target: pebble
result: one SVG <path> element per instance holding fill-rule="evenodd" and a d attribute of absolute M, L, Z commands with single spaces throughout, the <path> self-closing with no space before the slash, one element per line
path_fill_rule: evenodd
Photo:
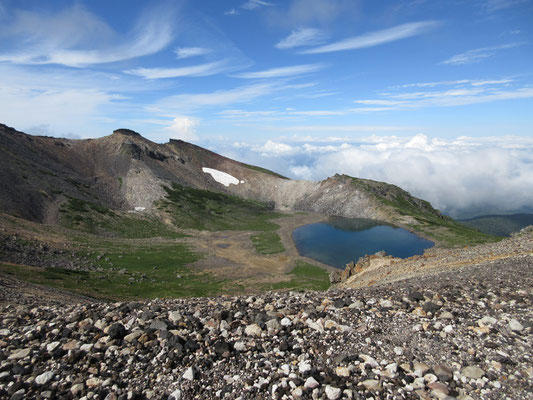
<path fill-rule="evenodd" d="M 45 385 L 52 380 L 54 376 L 54 372 L 50 371 L 46 371 L 48 372 L 45 372 L 35 378 L 35 383 L 39 385 Z"/>
<path fill-rule="evenodd" d="M 523 330 L 524 328 L 522 324 L 519 321 L 515 319 L 511 319 L 509 322 L 509 326 L 512 331 L 517 331 L 519 332 Z"/>
<path fill-rule="evenodd" d="M 373 379 L 369 379 L 362 381 L 362 385 L 368 390 L 374 391 L 378 391 L 381 390 L 381 386 L 380 381 Z"/>
<path fill-rule="evenodd" d="M 182 378 L 188 380 L 188 381 L 192 381 L 195 379 L 195 375 L 194 371 L 192 367 L 188 367 L 184 373 L 183 372 Z"/>
<path fill-rule="evenodd" d="M 31 351 L 31 349 L 30 348 L 27 348 L 23 349 L 16 351 L 9 356 L 8 359 L 13 360 L 17 360 L 22 359 L 30 355 Z"/>
<path fill-rule="evenodd" d="M 327 385 L 325 391 L 326 395 L 329 400 L 334 400 L 339 399 L 342 393 L 342 390 L 339 388 L 334 387 L 329 385 Z"/>
<path fill-rule="evenodd" d="M 335 371 L 337 376 L 344 377 L 349 377 L 350 375 L 350 370 L 346 367 L 337 367 Z"/>
<path fill-rule="evenodd" d="M 480 368 L 476 366 L 467 366 L 461 370 L 461 374 L 466 377 L 472 379 L 478 379 L 484 376 L 485 372 Z"/>
<path fill-rule="evenodd" d="M 252 324 L 245 327 L 245 334 L 249 336 L 261 336 L 262 332 L 262 330 L 260 326 L 256 324 Z"/>
<path fill-rule="evenodd" d="M 319 382 L 313 377 L 308 377 L 305 382 L 304 387 L 308 389 L 313 389 L 319 386 Z"/>

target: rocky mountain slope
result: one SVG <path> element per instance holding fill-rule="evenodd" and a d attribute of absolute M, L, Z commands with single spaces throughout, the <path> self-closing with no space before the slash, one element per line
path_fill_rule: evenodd
<path fill-rule="evenodd" d="M 17 131 L 4 125 L 0 125 L 0 212 L 40 222 L 58 223 L 60 206 L 71 198 L 92 202 L 115 210 L 128 211 L 139 210 L 165 218 L 157 209 L 157 203 L 168 195 L 165 189 L 173 184 L 231 194 L 244 198 L 262 202 L 278 210 L 307 211 L 330 215 L 377 219 L 407 227 L 436 240 L 464 228 L 441 214 L 428 203 L 412 196 L 398 187 L 384 183 L 336 175 L 320 182 L 290 180 L 269 171 L 232 160 L 197 146 L 181 141 L 172 140 L 164 144 L 153 143 L 132 130 L 118 129 L 108 136 L 97 139 L 73 140 L 32 136 Z"/>
<path fill-rule="evenodd" d="M 360 399 L 364 398 L 441 399 L 530 399 L 533 390 L 532 327 L 529 315 L 533 298 L 532 255 L 520 255 L 447 270 L 428 272 L 423 276 L 367 288 L 336 290 L 325 292 L 272 292 L 254 296 L 144 301 L 124 303 L 96 303 L 82 298 L 77 305 L 72 298 L 28 287 L 18 291 L 9 280 L 0 295 L 0 397 L 13 399 L 32 398 L 166 399 Z"/>

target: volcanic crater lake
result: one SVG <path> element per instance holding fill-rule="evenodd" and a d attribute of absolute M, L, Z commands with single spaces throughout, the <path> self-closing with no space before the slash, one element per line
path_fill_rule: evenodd
<path fill-rule="evenodd" d="M 345 265 L 351 261 L 357 262 L 360 257 L 384 250 L 388 255 L 401 258 L 406 258 L 414 255 L 423 254 L 424 250 L 433 246 L 434 242 L 421 238 L 413 233 L 401 228 L 379 221 L 364 219 L 355 219 L 335 217 L 331 217 L 327 221 L 305 225 L 294 230 L 292 236 L 300 255 L 305 256 L 335 267 L 344 269 Z"/>

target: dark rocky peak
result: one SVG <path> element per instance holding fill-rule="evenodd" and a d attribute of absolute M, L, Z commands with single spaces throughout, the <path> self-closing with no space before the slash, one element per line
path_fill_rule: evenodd
<path fill-rule="evenodd" d="M 4 124 L 0 123 L 0 133 L 5 134 L 11 134 L 20 133 L 15 129 Z"/>
<path fill-rule="evenodd" d="M 138 133 L 132 130 L 123 128 L 121 128 L 113 131 L 113 134 L 120 134 L 132 137 L 141 138 L 143 137 Z"/>

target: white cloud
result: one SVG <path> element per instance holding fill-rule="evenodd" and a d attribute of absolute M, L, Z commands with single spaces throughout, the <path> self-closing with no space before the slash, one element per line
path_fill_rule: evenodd
<path fill-rule="evenodd" d="M 295 153 L 296 149 L 289 145 L 284 143 L 277 142 L 271 141 L 273 140 L 269 140 L 261 146 L 254 146 L 253 149 L 255 151 L 261 153 L 262 156 L 267 157 L 273 157 L 283 155 L 289 155 Z"/>
<path fill-rule="evenodd" d="M 174 36 L 171 22 L 172 10 L 158 8 L 154 8 L 144 13 L 128 36 L 130 39 L 123 39 L 103 21 L 77 3 L 71 7 L 54 14 L 37 13 L 28 11 L 17 11 L 11 21 L 0 28 L 0 37 L 4 42 L 0 49 L 0 61 L 22 64 L 60 64 L 72 67 L 80 67 L 93 64 L 108 63 L 154 54 L 168 46 Z"/>
<path fill-rule="evenodd" d="M 485 7 L 486 10 L 491 13 L 494 12 L 513 7 L 520 4 L 526 3 L 529 0 L 486 0 Z"/>
<path fill-rule="evenodd" d="M 324 64 L 305 64 L 303 65 L 299 65 L 284 67 L 274 68 L 266 70 L 261 71 L 242 73 L 235 76 L 240 78 L 251 79 L 277 78 L 300 75 L 315 72 L 324 68 Z"/>
<path fill-rule="evenodd" d="M 308 166 L 302 165 L 304 166 L 291 166 L 289 169 L 292 175 L 298 177 L 298 179 L 307 180 L 312 180 L 313 178 L 313 172 Z"/>
<path fill-rule="evenodd" d="M 271 18 L 272 22 L 281 25 L 292 27 L 296 26 L 323 25 L 331 25 L 336 23 L 340 18 L 344 17 L 353 21 L 353 18 L 357 13 L 359 6 L 359 2 L 351 0 L 290 0 L 287 8 L 271 14 Z"/>
<path fill-rule="evenodd" d="M 193 141 L 198 140 L 198 136 L 196 132 L 196 129 L 199 124 L 199 120 L 195 118 L 187 116 L 180 116 L 174 118 L 170 126 L 164 128 L 165 133 L 168 134 L 169 138 L 176 139 L 180 139 L 186 141 Z"/>
<path fill-rule="evenodd" d="M 227 69 L 227 65 L 224 61 L 215 62 L 177 68 L 140 68 L 124 71 L 129 74 L 140 76 L 147 79 L 178 78 L 176 77 L 202 77 L 217 74 Z"/>
<path fill-rule="evenodd" d="M 507 79 L 497 79 L 495 80 L 462 80 L 409 84 L 393 87 L 398 90 L 391 92 L 385 92 L 381 94 L 383 98 L 373 99 L 355 100 L 356 103 L 366 105 L 379 105 L 388 106 L 388 109 L 403 109 L 427 107 L 450 107 L 498 101 L 531 98 L 533 97 L 533 87 L 529 86 L 510 85 L 515 80 Z M 451 85 L 456 85 L 456 87 L 443 90 L 434 90 L 434 87 L 440 85 L 446 86 Z M 433 90 L 405 91 L 401 90 L 410 87 L 414 87 L 422 89 L 426 88 L 430 88 Z M 367 107 L 367 111 L 383 111 L 383 108 L 378 108 Z M 363 108 L 356 110 L 365 110 Z"/>
<path fill-rule="evenodd" d="M 410 137 L 371 137 L 360 139 L 358 143 L 336 145 L 326 144 L 288 144 L 280 140 L 263 145 L 238 148 L 240 159 L 258 162 L 257 156 L 265 157 L 259 164 L 273 167 L 278 171 L 287 171 L 291 177 L 299 179 L 320 180 L 338 173 L 396 184 L 416 196 L 428 200 L 436 207 L 454 216 L 481 213 L 515 212 L 533 207 L 533 137 L 504 136 L 481 138 L 459 137 L 455 139 L 429 138 L 421 133 Z M 264 147 L 271 149 L 265 152 Z"/>
<path fill-rule="evenodd" d="M 495 85 L 498 84 L 507 84 L 513 82 L 513 80 L 511 79 L 502 79 L 498 80 L 491 80 L 475 81 L 471 82 L 471 85 L 474 86 Z"/>
<path fill-rule="evenodd" d="M 167 97 L 157 101 L 153 106 L 147 107 L 152 111 L 170 116 L 178 110 L 187 110 L 205 107 L 218 106 L 247 102 L 259 97 L 269 94 L 282 89 L 278 84 L 270 83 L 265 83 L 238 87 L 234 89 L 217 91 L 205 93 L 201 93 L 181 94 Z"/>
<path fill-rule="evenodd" d="M 240 7 L 247 10 L 253 10 L 260 7 L 267 6 L 272 6 L 275 4 L 267 2 L 263 0 L 249 0 Z"/>
<path fill-rule="evenodd" d="M 232 9 L 225 12 L 224 11 L 224 15 L 237 15 L 238 13 L 236 9 L 234 8 L 232 8 Z"/>
<path fill-rule="evenodd" d="M 486 47 L 469 50 L 465 52 L 455 55 L 446 60 L 441 62 L 441 64 L 458 65 L 477 63 L 496 55 L 498 51 L 511 48 L 516 47 L 521 45 L 521 43 L 510 43 L 506 44 L 497 46 Z"/>
<path fill-rule="evenodd" d="M 94 130 L 105 107 L 111 107 L 113 103 L 121 97 L 100 90 L 82 89 L 58 89 L 36 90 L 26 87 L 9 84 L 0 84 L 0 121 L 23 130 L 39 126 L 46 126 L 49 134 L 62 136 L 74 133 L 87 137 L 94 136 Z"/>
<path fill-rule="evenodd" d="M 288 49 L 296 47 L 316 45 L 321 43 L 325 41 L 326 37 L 325 33 L 319 29 L 311 28 L 301 28 L 292 31 L 290 35 L 278 42 L 275 46 L 280 49 Z"/>
<path fill-rule="evenodd" d="M 389 106 L 398 105 L 403 103 L 402 101 L 390 100 L 376 99 L 374 100 L 358 100 L 354 101 L 355 103 L 367 105 L 376 105 Z"/>
<path fill-rule="evenodd" d="M 403 39 L 419 35 L 428 31 L 439 24 L 434 21 L 422 21 L 420 22 L 408 23 L 396 26 L 388 29 L 367 33 L 354 37 L 349 38 L 336 42 L 303 51 L 302 54 L 315 54 L 333 52 L 358 49 L 375 46 Z"/>
<path fill-rule="evenodd" d="M 178 59 L 184 59 L 186 58 L 198 56 L 205 55 L 211 52 L 211 50 L 207 48 L 199 47 L 181 47 L 183 48 L 179 48 L 175 49 L 175 52 Z"/>

